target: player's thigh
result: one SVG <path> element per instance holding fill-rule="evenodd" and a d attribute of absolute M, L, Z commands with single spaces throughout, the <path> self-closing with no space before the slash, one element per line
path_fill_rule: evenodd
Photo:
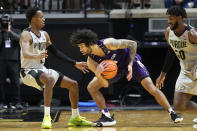
<path fill-rule="evenodd" d="M 185 105 L 189 102 L 192 97 L 192 95 L 190 94 L 179 92 L 175 91 L 174 96 L 174 104 L 176 105 L 180 104 Z"/>
<path fill-rule="evenodd" d="M 40 79 L 40 81 L 44 84 L 45 84 L 50 81 L 51 83 L 52 81 L 54 85 L 55 81 L 52 75 L 50 75 L 44 72 L 42 72 L 39 79 Z"/>
<path fill-rule="evenodd" d="M 157 93 L 157 89 L 158 90 L 153 83 L 150 77 L 148 77 L 144 78 L 141 82 L 141 84 L 147 91 L 153 95 L 153 94 Z"/>
<path fill-rule="evenodd" d="M 60 76 L 59 72 L 56 71 L 52 69 L 43 68 L 45 69 L 42 69 L 41 74 L 39 78 L 42 83 L 46 84 L 46 82 L 50 82 L 53 88 L 55 84 L 56 83 Z"/>
<path fill-rule="evenodd" d="M 77 87 L 78 85 L 77 81 L 73 80 L 70 78 L 66 76 L 63 76 L 63 77 L 60 83 L 60 87 L 63 88 L 67 88 L 68 89 L 72 87 Z"/>

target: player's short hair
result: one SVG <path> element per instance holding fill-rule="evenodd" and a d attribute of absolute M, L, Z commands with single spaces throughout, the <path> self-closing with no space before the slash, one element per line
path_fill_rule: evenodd
<path fill-rule="evenodd" d="M 38 7 L 31 7 L 27 9 L 26 14 L 26 18 L 29 24 L 31 21 L 33 16 L 34 17 L 36 15 L 37 11 L 42 10 Z"/>
<path fill-rule="evenodd" d="M 166 15 L 173 15 L 178 16 L 182 16 L 182 18 L 187 18 L 187 14 L 185 9 L 181 6 L 177 5 L 171 7 L 167 10 Z"/>
<path fill-rule="evenodd" d="M 80 29 L 78 30 L 71 35 L 70 42 L 72 45 L 76 46 L 81 43 L 85 43 L 86 47 L 87 46 L 94 44 L 98 41 L 98 37 L 96 33 L 89 29 Z"/>

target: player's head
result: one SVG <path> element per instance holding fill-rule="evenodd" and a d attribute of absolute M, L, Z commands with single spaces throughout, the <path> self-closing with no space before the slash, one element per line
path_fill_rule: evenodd
<path fill-rule="evenodd" d="M 89 54 L 92 52 L 91 45 L 93 45 L 97 43 L 98 39 L 97 34 L 91 30 L 87 29 L 80 29 L 82 30 L 77 30 L 76 32 L 71 35 L 70 42 L 72 45 L 77 46 L 80 48 L 80 52 L 84 55 Z"/>
<path fill-rule="evenodd" d="M 80 29 L 78 30 L 71 35 L 70 41 L 72 45 L 76 45 L 77 46 L 79 44 L 83 43 L 87 46 L 89 46 L 95 44 L 98 40 L 97 34 L 91 30 L 89 29 Z"/>
<path fill-rule="evenodd" d="M 44 27 L 45 23 L 45 20 L 44 15 L 40 8 L 38 7 L 31 7 L 27 9 L 26 14 L 26 18 L 29 24 L 32 24 L 39 28 L 40 28 Z"/>
<path fill-rule="evenodd" d="M 183 7 L 176 5 L 171 7 L 167 10 L 166 15 L 168 15 L 168 22 L 170 26 L 171 30 L 173 30 L 177 29 L 181 21 L 182 22 L 184 17 L 185 19 L 187 16 L 185 9 Z"/>

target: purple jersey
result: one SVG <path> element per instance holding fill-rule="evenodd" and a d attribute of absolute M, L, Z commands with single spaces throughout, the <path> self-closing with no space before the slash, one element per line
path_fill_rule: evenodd
<path fill-rule="evenodd" d="M 98 63 L 102 62 L 103 60 L 110 59 L 116 61 L 117 61 L 117 65 L 118 69 L 117 75 L 113 79 L 113 81 L 117 81 L 121 78 L 127 75 L 128 73 L 128 65 L 131 59 L 130 56 L 130 49 L 128 48 L 115 50 L 111 50 L 107 49 L 103 42 L 104 38 L 97 43 L 97 44 L 103 51 L 105 54 L 105 56 L 103 57 L 98 56 L 90 54 L 89 57 L 90 57 Z M 136 57 L 133 63 L 133 76 L 137 81 L 141 81 L 144 78 L 148 76 L 149 76 L 149 74 L 146 68 L 140 61 L 141 61 L 141 57 L 137 54 L 136 53 Z"/>

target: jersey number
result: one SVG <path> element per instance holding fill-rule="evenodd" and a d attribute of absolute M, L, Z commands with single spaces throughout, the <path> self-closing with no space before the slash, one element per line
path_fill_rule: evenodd
<path fill-rule="evenodd" d="M 174 50 L 179 53 L 177 55 L 179 59 L 180 57 L 183 61 L 185 58 L 185 54 L 183 50 L 177 51 L 178 50 Z"/>

